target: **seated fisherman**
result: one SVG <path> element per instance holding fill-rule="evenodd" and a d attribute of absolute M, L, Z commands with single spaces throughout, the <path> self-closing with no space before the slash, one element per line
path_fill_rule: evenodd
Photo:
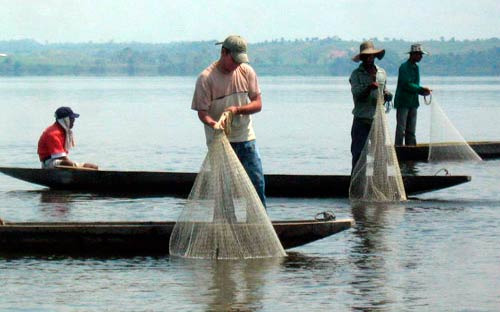
<path fill-rule="evenodd" d="M 98 166 L 94 164 L 88 163 L 79 164 L 69 159 L 68 154 L 70 149 L 75 146 L 72 131 L 75 119 L 79 117 L 79 114 L 74 113 L 70 107 L 59 107 L 55 113 L 56 122 L 44 130 L 38 142 L 38 153 L 42 168 L 54 168 L 58 166 L 67 166 L 94 169 L 98 170 Z"/>

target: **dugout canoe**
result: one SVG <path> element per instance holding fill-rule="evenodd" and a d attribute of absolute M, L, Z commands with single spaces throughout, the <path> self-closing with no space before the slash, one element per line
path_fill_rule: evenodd
<path fill-rule="evenodd" d="M 415 146 L 395 146 L 396 151 L 399 161 L 427 161 L 428 157 L 429 149 L 429 143 L 424 143 L 422 144 L 418 144 Z M 468 142 L 472 149 L 483 159 L 496 159 L 500 158 L 500 142 L 496 141 L 483 141 L 479 142 Z M 442 143 L 439 145 L 446 145 L 446 143 Z M 454 143 L 449 143 L 447 144 L 452 145 Z"/>
<path fill-rule="evenodd" d="M 81 256 L 90 255 L 167 255 L 169 250 L 169 239 L 175 223 L 171 222 L 93 222 L 89 223 L 77 222 L 70 223 L 64 222 L 6 222 L 0 226 L 0 255 L 10 254 L 57 255 L 77 255 Z M 354 225 L 354 220 L 349 219 L 341 220 L 307 220 L 285 221 L 273 221 L 273 225 L 284 248 L 288 249 L 304 245 L 348 229 Z"/>
<path fill-rule="evenodd" d="M 15 178 L 54 189 L 92 192 L 112 195 L 113 193 L 117 194 L 139 196 L 148 194 L 165 195 L 185 197 L 189 194 L 197 174 L 195 173 L 139 171 L 80 170 L 63 168 L 59 169 L 45 169 L 0 167 L 0 172 Z M 270 197 L 297 197 L 306 198 L 329 197 L 348 197 L 350 175 L 306 175 L 266 174 L 266 195 Z M 413 195 L 433 191 L 450 187 L 470 181 L 472 177 L 461 175 L 453 175 L 439 176 L 435 175 L 417 176 L 408 175 L 402 177 L 407 195 Z"/>

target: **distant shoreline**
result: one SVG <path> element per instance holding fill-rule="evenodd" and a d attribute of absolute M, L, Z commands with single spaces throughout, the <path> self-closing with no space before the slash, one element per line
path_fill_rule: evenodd
<path fill-rule="evenodd" d="M 0 76 L 172 76 L 195 76 L 218 58 L 221 48 L 214 46 L 214 41 L 180 42 L 161 44 L 137 43 L 57 43 L 41 44 L 32 40 L 16 40 L 14 41 L 0 41 L 0 52 L 9 56 L 0 58 Z M 251 64 L 256 70 L 259 76 L 347 76 L 359 65 L 350 59 L 359 51 L 359 42 L 342 40 L 334 37 L 323 39 L 314 38 L 303 40 L 274 40 L 249 45 L 249 53 Z M 438 40 L 420 41 L 431 54 L 425 57 L 420 64 L 422 75 L 451 76 L 500 76 L 500 39 L 496 38 L 476 40 Z M 399 65 L 406 60 L 409 47 L 413 42 L 393 39 L 384 41 L 374 40 L 375 46 L 386 50 L 385 58 L 376 62 L 384 68 L 389 75 L 397 75 Z"/>

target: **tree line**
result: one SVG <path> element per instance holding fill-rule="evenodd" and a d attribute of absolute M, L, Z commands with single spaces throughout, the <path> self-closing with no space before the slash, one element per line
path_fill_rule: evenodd
<path fill-rule="evenodd" d="M 29 39 L 23 40 L 0 41 L 0 53 L 8 53 L 7 57 L 0 58 L 0 76 L 52 76 L 61 75 L 84 76 L 188 76 L 196 75 L 219 56 L 221 46 L 215 46 L 216 40 L 192 42 L 150 43 L 131 42 L 125 43 L 108 42 L 104 43 L 42 43 Z M 359 41 L 342 40 L 338 37 L 323 38 L 310 38 L 290 40 L 280 39 L 249 44 L 249 55 L 252 65 L 260 75 L 348 76 L 357 65 L 350 58 L 359 52 Z M 442 38 L 438 40 L 430 40 L 419 42 L 432 54 L 424 58 L 420 65 L 425 75 L 453 76 L 500 76 L 500 39 L 496 38 L 476 40 L 459 40 Z M 398 67 L 407 57 L 406 53 L 413 42 L 388 38 L 380 39 L 374 38 L 375 47 L 387 49 L 384 59 L 378 62 L 391 75 L 397 75 Z"/>

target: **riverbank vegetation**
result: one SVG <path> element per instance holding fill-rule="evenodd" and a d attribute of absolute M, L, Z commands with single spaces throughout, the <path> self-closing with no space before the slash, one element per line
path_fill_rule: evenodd
<path fill-rule="evenodd" d="M 49 76 L 60 75 L 83 76 L 177 76 L 196 75 L 218 57 L 220 46 L 215 46 L 215 41 L 156 43 L 141 43 L 137 42 L 121 43 L 110 42 L 104 43 L 40 43 L 33 40 L 0 41 L 0 52 L 7 53 L 8 57 L 0 58 L 0 76 Z M 313 38 L 287 40 L 283 38 L 275 40 L 249 44 L 249 54 L 252 65 L 260 75 L 347 76 L 357 65 L 350 60 L 359 50 L 359 41 L 343 40 L 337 37 Z M 425 57 L 421 64 L 421 70 L 425 75 L 454 76 L 500 76 L 500 39 L 457 40 L 440 38 L 440 40 L 430 40 L 419 42 L 432 54 Z M 397 75 L 398 65 L 408 57 L 406 53 L 413 42 L 388 38 L 380 39 L 374 38 L 375 47 L 386 49 L 386 55 L 378 64 L 385 68 L 389 75 Z"/>

